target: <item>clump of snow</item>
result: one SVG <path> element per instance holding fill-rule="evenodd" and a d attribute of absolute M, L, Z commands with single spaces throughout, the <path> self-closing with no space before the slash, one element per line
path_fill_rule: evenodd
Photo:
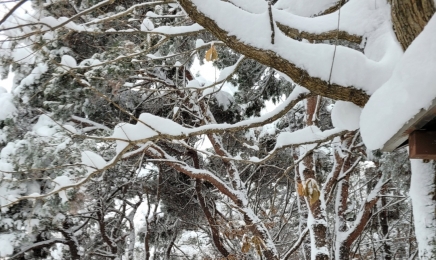
<path fill-rule="evenodd" d="M 141 31 L 151 31 L 155 28 L 153 23 L 149 18 L 145 18 L 142 23 L 141 26 Z M 147 14 L 150 13 L 149 11 Z"/>
<path fill-rule="evenodd" d="M 151 11 L 148 11 L 146 14 L 147 17 L 158 17 L 160 16 L 155 13 Z"/>
<path fill-rule="evenodd" d="M 204 28 L 198 24 L 196 23 L 188 26 L 161 26 L 153 30 L 153 32 L 158 33 L 166 34 L 167 35 L 178 34 L 182 34 L 204 30 Z"/>
<path fill-rule="evenodd" d="M 407 49 L 400 61 L 396 66 L 390 79 L 373 94 L 363 109 L 360 122 L 362 138 L 366 145 L 370 149 L 379 149 L 411 119 L 422 109 L 427 109 L 436 97 L 436 33 L 436 16 L 433 16 L 423 30 Z"/>
<path fill-rule="evenodd" d="M 4 120 L 9 117 L 15 113 L 17 109 L 13 103 L 13 98 L 12 94 L 7 93 L 7 92 L 4 88 L 0 87 L 0 121 L 3 120 Z"/>
<path fill-rule="evenodd" d="M 69 20 L 69 18 L 65 17 L 59 17 L 57 20 L 56 18 L 52 16 L 47 16 L 49 17 L 44 17 L 39 20 L 39 22 L 44 24 L 45 25 L 41 28 L 44 30 L 50 30 L 55 27 L 57 27 L 62 24 L 67 28 L 77 31 L 92 31 L 92 30 L 83 25 L 77 25 L 75 22 L 71 21 L 65 24 L 63 24 Z"/>
<path fill-rule="evenodd" d="M 178 112 L 180 108 L 178 107 L 174 107 L 173 109 L 173 113 L 175 116 Z"/>
<path fill-rule="evenodd" d="M 139 121 L 136 125 L 125 123 L 118 124 L 115 128 L 112 137 L 120 139 L 133 141 L 142 140 L 156 136 L 160 133 L 161 134 L 174 135 L 181 135 L 188 132 L 190 129 L 185 128 L 171 120 L 157 116 L 147 113 L 140 114 Z M 126 141 L 118 140 L 116 142 L 116 152 L 119 153 L 128 145 Z"/>
<path fill-rule="evenodd" d="M 79 134 L 79 132 L 74 126 L 70 125 L 66 125 L 68 124 L 61 126 L 66 129 L 68 131 L 74 134 Z"/>
<path fill-rule="evenodd" d="M 234 102 L 234 97 L 229 93 L 225 91 L 220 91 L 215 94 L 215 97 L 218 103 L 223 109 L 225 112 Z"/>
<path fill-rule="evenodd" d="M 198 80 L 194 79 L 194 80 L 189 81 L 186 87 L 191 88 L 201 88 L 201 86 Z"/>
<path fill-rule="evenodd" d="M 227 79 L 233 72 L 234 74 L 235 70 L 240 63 L 244 60 L 244 56 L 242 54 L 241 56 L 238 60 L 234 65 L 223 68 L 220 72 L 220 74 L 217 80 L 218 82 Z"/>
<path fill-rule="evenodd" d="M 360 116 L 362 109 L 358 106 L 350 102 L 341 101 L 337 101 L 334 106 L 331 113 L 331 117 L 333 125 L 336 128 L 352 131 L 358 129 L 359 127 Z"/>
<path fill-rule="evenodd" d="M 80 62 L 79 66 L 93 66 L 100 65 L 101 63 L 101 61 L 97 59 L 86 59 L 81 62 Z"/>
<path fill-rule="evenodd" d="M 77 62 L 72 56 L 68 55 L 63 55 L 61 59 L 61 64 L 65 65 L 69 67 L 73 68 L 77 67 Z"/>
<path fill-rule="evenodd" d="M 13 90 L 14 95 L 19 95 L 21 91 L 25 86 L 29 86 L 36 83 L 41 77 L 48 69 L 48 67 L 46 63 L 39 63 L 32 71 L 28 76 L 21 80 L 20 84 L 17 88 Z M 22 98 L 25 103 L 29 99 L 25 96 L 20 97 Z"/>
<path fill-rule="evenodd" d="M 81 159 L 82 163 L 88 166 L 87 169 L 88 173 L 94 172 L 97 169 L 103 169 L 107 164 L 107 162 L 99 155 L 91 151 L 83 151 L 81 154 Z"/>
<path fill-rule="evenodd" d="M 42 23 L 46 25 L 47 25 L 52 28 L 53 27 L 55 27 L 60 24 L 58 20 L 52 16 L 47 16 L 49 17 L 44 17 L 40 19 L 40 23 Z M 43 28 L 46 29 L 48 29 L 48 27 Z"/>
<path fill-rule="evenodd" d="M 56 217 L 55 215 L 52 221 L 53 225 L 54 224 L 62 223 L 65 219 L 66 217 L 65 215 L 61 213 L 57 213 Z"/>
<path fill-rule="evenodd" d="M 66 186 L 73 184 L 73 181 L 68 177 L 64 175 L 62 176 L 56 177 L 53 181 L 55 184 L 54 190 L 58 190 Z M 65 190 L 63 190 L 59 192 L 59 196 L 61 199 L 63 204 L 64 203 L 68 201 L 68 198 Z"/>
<path fill-rule="evenodd" d="M 19 44 L 18 47 L 15 48 L 12 54 L 13 60 L 18 63 L 23 64 L 34 64 L 35 62 L 35 53 L 29 48 L 21 44 Z"/>
<path fill-rule="evenodd" d="M 317 141 L 322 140 L 330 136 L 341 132 L 344 129 L 338 129 L 336 128 L 324 131 L 322 131 L 316 126 L 308 126 L 308 127 L 292 132 L 283 132 L 279 134 L 276 145 L 274 149 L 280 148 L 284 146 L 288 146 L 296 144 L 312 143 Z"/>
<path fill-rule="evenodd" d="M 14 250 L 13 243 L 13 242 L 15 239 L 15 235 L 11 234 L 0 234 L 0 257 L 7 257 L 8 255 L 12 255 Z"/>
<path fill-rule="evenodd" d="M 204 45 L 205 44 L 203 40 L 201 39 L 197 39 L 196 42 L 196 46 L 195 44 L 196 48 L 198 48 Z"/>
<path fill-rule="evenodd" d="M 40 136 L 44 137 L 48 137 L 54 135 L 58 130 L 58 126 L 51 118 L 46 115 L 42 115 L 38 118 L 38 122 L 33 126 L 33 131 L 37 133 Z"/>

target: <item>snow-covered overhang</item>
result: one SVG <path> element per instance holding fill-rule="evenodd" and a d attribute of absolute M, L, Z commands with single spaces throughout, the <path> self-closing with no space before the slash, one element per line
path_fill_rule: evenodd
<path fill-rule="evenodd" d="M 435 117 L 436 119 L 436 97 L 432 102 L 431 106 L 427 109 L 423 109 L 405 124 L 404 124 L 402 128 L 386 142 L 381 150 L 387 152 L 391 152 L 400 147 L 408 143 L 409 136 L 413 131 L 420 130 L 436 130 L 436 129 L 432 129 L 436 126 Z"/>

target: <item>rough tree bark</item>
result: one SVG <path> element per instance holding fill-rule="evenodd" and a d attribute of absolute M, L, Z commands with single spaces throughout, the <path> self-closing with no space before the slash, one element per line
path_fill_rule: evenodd
<path fill-rule="evenodd" d="M 397 38 L 405 51 L 413 41 L 421 32 L 430 19 L 436 11 L 435 4 L 433 0 L 390 0 L 391 4 L 391 13 L 393 25 L 395 32 Z"/>

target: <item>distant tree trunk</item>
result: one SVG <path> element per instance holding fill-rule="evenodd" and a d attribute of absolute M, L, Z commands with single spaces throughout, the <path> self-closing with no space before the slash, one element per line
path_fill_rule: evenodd
<path fill-rule="evenodd" d="M 385 209 L 383 209 L 387 204 L 386 199 L 385 197 L 381 197 L 378 204 L 379 204 L 379 209 L 377 209 L 382 211 L 378 214 L 378 218 L 382 233 L 383 237 L 383 243 L 382 241 L 383 246 L 384 258 L 386 260 L 391 260 L 392 258 L 391 248 L 390 244 L 391 243 L 386 240 L 389 238 L 389 221 L 388 223 L 389 210 Z"/>
<path fill-rule="evenodd" d="M 311 241 L 312 248 L 311 249 L 311 259 L 322 260 L 329 259 L 329 251 L 327 247 L 326 235 L 327 231 L 325 205 L 322 205 L 321 199 L 312 204 L 313 205 L 308 204 L 309 210 L 310 210 L 309 215 L 308 224 L 311 237 L 314 241 Z M 316 180 L 315 167 L 315 160 L 313 152 L 311 152 L 302 160 L 302 167 L 300 167 L 300 174 L 302 179 L 306 180 L 310 178 Z M 306 109 L 306 125 L 308 126 L 317 124 L 318 103 L 318 96 L 307 98 Z M 299 152 L 301 157 L 310 149 L 308 146 L 303 146 L 299 148 L 304 150 Z"/>
<path fill-rule="evenodd" d="M 418 244 L 419 254 L 420 259 L 432 259 L 436 258 L 436 161 L 425 162 L 422 160 L 415 159 L 411 161 L 411 166 L 412 172 L 410 194 L 412 201 L 414 219 L 415 233 Z"/>
<path fill-rule="evenodd" d="M 308 212 L 308 210 L 304 197 L 299 196 L 297 201 L 299 216 L 299 229 L 300 235 L 307 226 Z M 306 236 L 303 243 L 302 244 L 301 249 L 303 257 L 302 259 L 306 260 L 311 259 L 311 248 L 310 237 Z M 301 183 L 301 178 L 299 172 L 299 168 L 298 163 L 295 167 L 295 183 Z M 299 159 L 299 156 L 296 148 L 293 151 L 294 158 L 293 156 L 295 162 Z"/>
<path fill-rule="evenodd" d="M 218 250 L 224 257 L 228 257 L 229 253 L 224 246 L 220 237 L 219 226 L 214 216 L 208 208 L 206 198 L 202 194 L 202 183 L 200 179 L 196 179 L 195 189 L 196 191 L 197 199 L 204 214 L 208 222 L 211 232 L 213 242 L 215 246 Z M 189 154 L 192 158 L 196 169 L 200 169 L 198 154 L 195 150 L 189 150 Z"/>
<path fill-rule="evenodd" d="M 335 226 L 335 230 L 336 236 L 340 236 L 343 232 L 347 231 L 347 225 L 345 217 L 345 213 L 348 208 L 347 203 L 349 195 L 349 181 L 350 173 L 342 180 L 337 183 L 337 188 L 335 204 L 335 213 L 336 217 Z M 341 239 L 337 238 L 335 251 L 336 259 L 347 260 L 349 259 L 350 251 L 350 244 Z M 344 157 L 346 158 L 342 158 L 343 161 L 341 173 L 345 172 L 349 170 L 351 166 L 351 162 L 349 157 Z M 349 137 L 342 141 L 341 146 L 346 150 L 350 145 L 352 138 Z"/>

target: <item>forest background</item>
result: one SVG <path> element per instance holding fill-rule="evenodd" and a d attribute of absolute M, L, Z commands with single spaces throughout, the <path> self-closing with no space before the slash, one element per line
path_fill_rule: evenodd
<path fill-rule="evenodd" d="M 12 88 L 0 88 L 0 259 L 433 259 L 436 255 L 436 163 L 426 160 L 409 160 L 406 146 L 389 153 L 382 151 L 384 143 L 419 110 L 427 108 L 436 95 L 436 34 L 435 1 L 431 0 L 278 0 L 181 0 L 177 1 L 119 0 L 22 0 L 18 2 L 1 1 L 0 36 L 0 70 L 2 79 L 13 73 Z M 210 80 L 196 72 L 203 63 L 214 64 Z M 275 104 L 266 113 L 266 104 Z"/>

